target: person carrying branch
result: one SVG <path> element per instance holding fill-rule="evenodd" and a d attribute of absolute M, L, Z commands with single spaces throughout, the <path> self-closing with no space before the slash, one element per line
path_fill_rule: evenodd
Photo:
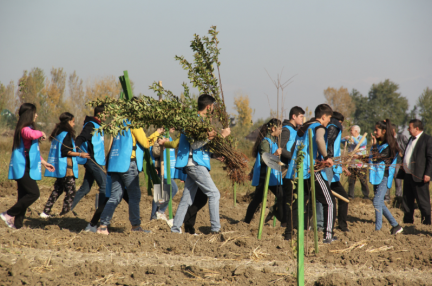
<path fill-rule="evenodd" d="M 370 163 L 373 164 L 369 172 L 370 183 L 373 185 L 374 191 L 373 205 L 375 209 L 375 215 L 376 219 L 375 226 L 375 230 L 378 231 L 382 229 L 382 216 L 384 215 L 391 225 L 391 234 L 395 235 L 403 231 L 403 229 L 394 218 L 384 203 L 384 199 L 387 189 L 391 188 L 395 171 L 397 159 L 400 151 L 396 140 L 393 135 L 392 125 L 389 119 L 385 119 L 387 120 L 376 122 L 374 134 L 371 134 L 372 138 L 372 143 Z"/>
<path fill-rule="evenodd" d="M 177 209 L 172 226 L 171 231 L 175 233 L 181 233 L 181 228 L 187 211 L 189 207 L 193 202 L 198 188 L 200 188 L 209 199 L 209 206 L 211 229 L 211 233 L 218 233 L 220 229 L 219 204 L 220 194 L 210 175 L 210 154 L 205 147 L 208 141 L 214 139 L 217 135 L 216 131 L 208 131 L 208 139 L 204 141 L 196 141 L 190 144 L 187 137 L 184 133 L 180 135 L 177 158 L 175 167 L 187 174 L 187 178 L 185 182 L 185 186 L 182 197 Z M 207 94 L 201 94 L 198 99 L 198 116 L 205 118 L 213 112 L 214 108 L 215 98 Z M 221 136 L 225 138 L 230 135 L 230 128 L 222 129 Z"/>
<path fill-rule="evenodd" d="M 54 189 L 51 194 L 46 203 L 43 211 L 40 215 L 41 218 L 49 218 L 51 210 L 54 204 L 62 193 L 65 192 L 65 196 L 62 210 L 60 215 L 66 214 L 70 209 L 76 192 L 75 181 L 78 177 L 78 165 L 76 157 L 89 159 L 90 157 L 88 153 L 82 153 L 76 152 L 75 143 L 75 132 L 74 128 L 75 124 L 75 118 L 70 112 L 64 112 L 59 116 L 60 123 L 57 123 L 49 139 L 51 141 L 51 145 L 48 160 L 48 162 L 55 166 L 56 171 L 54 172 L 45 171 L 45 176 L 57 178 L 54 184 Z"/>
<path fill-rule="evenodd" d="M 267 170 L 267 166 L 262 158 L 264 153 L 276 154 L 278 147 L 278 138 L 282 131 L 282 124 L 280 120 L 276 118 L 274 118 L 262 126 L 252 150 L 252 156 L 256 158 L 255 164 L 249 176 L 252 180 L 252 186 L 256 186 L 254 196 L 248 207 L 244 221 L 249 224 L 252 221 L 254 214 L 257 210 L 263 199 Z M 282 177 L 281 173 L 279 171 L 272 169 L 270 174 L 269 185 L 269 189 L 276 197 L 276 209 L 275 215 L 279 221 L 283 221 L 284 217 L 283 212 Z M 274 214 L 269 214 L 267 217 L 271 219 Z"/>
<path fill-rule="evenodd" d="M 41 179 L 41 164 L 50 172 L 55 172 L 55 167 L 43 159 L 40 154 L 39 144 L 39 140 L 46 140 L 46 136 L 44 132 L 35 129 L 35 122 L 37 117 L 36 106 L 30 103 L 23 103 L 18 110 L 19 117 L 14 134 L 11 158 L 9 168 L 8 179 L 17 181 L 18 192 L 18 202 L 8 210 L 0 214 L 0 218 L 5 222 L 8 227 L 15 229 L 19 229 L 23 227 L 23 221 L 28 208 L 39 198 L 40 192 L 36 181 Z"/>

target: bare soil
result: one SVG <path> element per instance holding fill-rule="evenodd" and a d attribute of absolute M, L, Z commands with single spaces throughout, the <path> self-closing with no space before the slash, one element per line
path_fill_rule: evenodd
<path fill-rule="evenodd" d="M 164 221 L 149 221 L 151 201 L 144 189 L 141 204 L 142 227 L 151 230 L 151 234 L 131 233 L 128 218 L 128 208 L 125 202 L 120 203 L 114 215 L 108 236 L 83 232 L 94 211 L 95 189 L 79 203 L 75 210 L 78 216 L 70 213 L 63 217 L 55 216 L 49 219 L 40 219 L 39 215 L 51 191 L 51 187 L 41 186 L 41 197 L 28 211 L 24 229 L 12 230 L 0 221 L 0 285 L 215 285 L 296 285 L 296 274 L 295 243 L 283 240 L 283 228 L 265 225 L 262 241 L 257 240 L 258 212 L 250 225 L 240 222 L 244 217 L 249 200 L 249 196 L 239 196 L 237 207 L 233 207 L 232 197 L 221 197 L 220 209 L 222 234 L 210 235 L 208 207 L 204 208 L 198 215 L 196 230 L 201 235 L 173 234 Z M 355 199 L 349 205 L 349 227 L 351 231 L 347 233 L 336 230 L 337 241 L 329 245 L 322 244 L 320 233 L 319 254 L 314 254 L 312 232 L 308 233 L 305 262 L 305 275 L 306 285 L 432 285 L 432 227 L 421 225 L 419 216 L 413 225 L 403 225 L 404 232 L 395 236 L 390 236 L 390 226 L 385 219 L 382 231 L 374 231 L 374 208 L 370 200 Z M 16 183 L 4 183 L 0 188 L 0 211 L 4 211 L 16 202 Z M 390 208 L 396 220 L 401 223 L 403 214 L 400 209 Z M 60 212 L 63 195 L 52 210 L 54 214 Z M 174 199 L 174 211 L 181 197 L 181 191 Z"/>

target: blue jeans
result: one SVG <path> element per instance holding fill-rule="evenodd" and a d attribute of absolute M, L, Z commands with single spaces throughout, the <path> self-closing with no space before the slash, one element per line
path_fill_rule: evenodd
<path fill-rule="evenodd" d="M 99 193 L 105 196 L 106 182 L 106 175 L 102 169 L 105 167 L 99 165 L 95 163 L 88 159 L 85 165 L 84 164 L 85 170 L 85 174 L 83 182 L 80 188 L 76 193 L 71 207 L 71 211 L 75 207 L 82 198 L 89 193 L 93 184 L 95 180 L 99 187 Z"/>
<path fill-rule="evenodd" d="M 152 201 L 152 205 L 151 218 L 149 219 L 156 219 L 156 211 L 158 211 L 163 214 L 166 210 L 168 206 L 169 202 L 168 201 L 163 203 L 159 205 L 153 200 Z M 178 187 L 175 182 L 174 179 L 171 179 L 172 192 L 172 196 L 174 197 L 178 191 Z M 167 182 L 167 179 L 164 179 L 164 191 L 168 192 L 169 194 L 169 186 Z"/>
<path fill-rule="evenodd" d="M 394 227 L 398 225 L 398 224 L 386 206 L 384 202 L 384 197 L 387 191 L 387 184 L 388 178 L 384 177 L 382 181 L 379 185 L 375 185 L 373 186 L 374 190 L 374 194 L 373 205 L 375 209 L 376 222 L 375 229 L 376 230 L 380 230 L 382 227 L 382 215 L 384 215 L 387 219 L 393 228 Z"/>
<path fill-rule="evenodd" d="M 141 197 L 141 192 L 139 186 L 139 179 L 137 166 L 135 161 L 131 161 L 129 168 L 125 173 L 118 173 L 114 172 L 110 173 L 112 180 L 111 194 L 106 205 L 105 206 L 100 219 L 102 225 L 106 226 L 110 224 L 113 214 L 117 206 L 122 199 L 124 189 L 127 193 L 129 198 L 129 219 L 133 227 L 134 226 L 138 226 L 141 224 L 140 215 L 140 209 L 139 205 Z"/>
<path fill-rule="evenodd" d="M 178 206 L 171 231 L 176 233 L 180 232 L 186 213 L 189 207 L 193 203 L 198 187 L 202 190 L 202 191 L 209 199 L 209 211 L 210 215 L 211 231 L 220 231 L 219 204 L 220 194 L 211 177 L 206 167 L 202 166 L 192 166 L 190 167 L 185 167 L 184 169 L 187 175 L 185 186 L 181 200 Z"/>

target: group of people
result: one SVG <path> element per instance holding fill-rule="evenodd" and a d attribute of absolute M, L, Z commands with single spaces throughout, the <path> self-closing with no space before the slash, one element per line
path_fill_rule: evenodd
<path fill-rule="evenodd" d="M 70 112 L 62 113 L 50 137 L 34 127 L 37 116 L 35 104 L 25 103 L 19 108 L 19 119 L 14 133 L 12 154 L 9 169 L 9 179 L 18 181 L 18 202 L 0 216 L 7 226 L 18 229 L 22 227 L 27 208 L 39 198 L 40 194 L 36 181 L 41 179 L 41 164 L 45 167 L 45 176 L 56 178 L 53 190 L 40 216 L 49 219 L 53 205 L 61 194 L 65 193 L 61 216 L 71 211 L 90 190 L 95 180 L 99 188 L 97 208 L 85 231 L 108 235 L 108 229 L 116 208 L 122 199 L 128 203 L 131 231 L 148 232 L 141 227 L 139 173 L 143 170 L 144 150 L 149 149 L 157 171 L 168 189 L 167 166 L 162 171 L 157 159 L 168 155 L 163 149 L 168 149 L 171 163 L 171 177 L 185 182 L 184 190 L 173 220 L 168 220 L 165 214 L 168 205 L 167 201 L 161 203 L 153 201 L 150 219 L 164 219 L 170 226 L 173 233 L 181 233 L 183 223 L 185 232 L 195 234 L 194 226 L 197 212 L 208 202 L 210 215 L 211 233 L 220 233 L 219 199 L 221 195 L 210 175 L 210 159 L 214 157 L 205 145 L 219 135 L 214 131 L 209 131 L 207 140 L 190 142 L 183 132 L 174 141 L 170 136 L 164 137 L 164 129 L 160 128 L 147 137 L 143 129 L 128 129 L 114 137 L 110 144 L 107 157 L 105 151 L 104 134 L 96 131 L 104 120 L 104 106 L 95 107 L 93 117 L 87 116 L 81 132 L 77 137 L 74 130 L 75 118 Z M 253 198 L 248 207 L 244 221 L 249 224 L 262 201 L 266 180 L 267 168 L 262 155 L 268 153 L 278 156 L 287 167 L 286 174 L 272 169 L 268 183 L 269 190 L 276 196 L 276 203 L 271 208 L 266 220 L 276 217 L 285 228 L 284 239 L 290 240 L 297 221 L 296 185 L 293 181 L 298 179 L 297 157 L 302 150 L 304 155 L 305 217 L 305 228 L 308 229 L 312 212 L 310 198 L 311 183 L 315 182 L 317 217 L 319 229 L 323 232 L 323 243 L 330 243 L 337 239 L 334 235 L 335 221 L 337 215 L 339 228 L 343 232 L 349 231 L 347 222 L 348 204 L 345 200 L 338 200 L 337 214 L 334 192 L 345 198 L 353 198 L 356 176 L 361 180 L 363 196 L 369 197 L 367 174 L 374 190 L 375 230 L 381 230 L 383 214 L 392 226 L 391 233 L 396 234 L 403 230 L 386 206 L 385 199 L 396 177 L 396 196 L 401 196 L 405 212 L 404 223 L 414 223 L 414 200 L 418 204 L 424 224 L 431 224 L 431 212 L 429 192 L 429 181 L 432 174 L 432 137 L 423 133 L 421 120 L 413 119 L 409 124 L 410 139 L 399 138 L 396 127 L 387 119 L 376 123 L 372 139 L 371 155 L 368 166 L 363 166 L 366 153 L 366 139 L 360 144 L 360 128 L 355 125 L 350 128 L 351 136 L 342 137 L 344 116 L 326 104 L 316 106 L 314 117 L 304 123 L 304 110 L 296 105 L 290 110 L 289 119 L 282 121 L 275 117 L 262 126 L 252 150 L 255 163 L 249 177 L 256 188 Z M 204 93 L 198 99 L 197 116 L 203 119 L 213 112 L 215 98 Z M 351 151 L 358 150 L 352 163 L 346 169 L 340 164 L 335 164 L 331 158 L 340 157 L 343 144 Z M 40 155 L 39 140 L 51 140 L 51 146 L 47 162 Z M 85 171 L 83 183 L 77 192 L 75 185 L 79 164 L 84 165 Z M 310 168 L 311 162 L 324 161 L 325 168 L 311 175 Z M 344 172 L 350 177 L 348 194 L 340 182 L 340 176 Z M 171 180 L 172 196 L 176 195 L 178 188 L 174 180 Z M 221 129 L 220 135 L 224 137 L 230 135 L 230 128 Z M 310 129 L 312 134 L 312 146 L 308 146 Z M 403 194 L 400 190 L 403 178 Z"/>

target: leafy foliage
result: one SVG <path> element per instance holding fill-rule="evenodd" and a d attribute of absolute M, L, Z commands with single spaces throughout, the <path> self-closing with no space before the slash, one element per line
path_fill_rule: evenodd
<path fill-rule="evenodd" d="M 420 96 L 418 100 L 418 106 L 419 110 L 418 113 L 421 117 L 423 122 L 424 127 L 424 131 L 428 134 L 432 134 L 432 90 L 427 87 Z"/>

